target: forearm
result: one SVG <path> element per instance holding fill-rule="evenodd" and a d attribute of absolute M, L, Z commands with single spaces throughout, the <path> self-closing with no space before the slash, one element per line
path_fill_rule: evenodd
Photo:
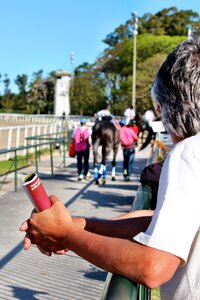
<path fill-rule="evenodd" d="M 180 260 L 172 255 L 149 247 L 144 246 L 128 240 L 122 240 L 118 238 L 113 238 L 95 234 L 79 228 L 72 226 L 66 239 L 64 242 L 65 246 L 83 258 L 95 265 L 110 272 L 122 275 L 135 281 L 146 285 L 150 287 L 155 287 L 170 279 L 174 273 L 180 262 Z"/>
<path fill-rule="evenodd" d="M 169 253 L 138 244 L 131 240 L 138 232 L 145 231 L 150 223 L 151 217 L 142 217 L 108 221 L 82 218 L 72 219 L 62 202 L 58 200 L 55 196 L 51 196 L 52 206 L 50 209 L 37 213 L 33 213 L 29 221 L 20 229 L 27 232 L 26 238 L 29 242 L 25 244 L 24 249 L 28 250 L 30 247 L 30 242 L 39 246 L 42 251 L 48 251 L 48 255 L 51 255 L 51 251 L 56 252 L 65 249 L 71 250 L 90 262 L 108 271 L 123 275 L 133 280 L 152 286 L 161 284 L 170 279 L 180 262 L 180 259 Z"/>
<path fill-rule="evenodd" d="M 119 215 L 111 219 L 113 220 L 117 220 L 131 218 L 141 217 L 144 216 L 142 217 L 147 216 L 152 216 L 154 212 L 154 210 L 138 210 L 134 211 L 131 211 L 127 213 Z"/>
<path fill-rule="evenodd" d="M 85 230 L 94 233 L 101 235 L 120 238 L 127 239 L 131 239 L 137 234 L 146 230 L 151 220 L 151 216 L 143 217 L 131 218 L 116 220 L 108 220 L 90 219 L 85 219 L 86 223 L 85 224 Z"/>

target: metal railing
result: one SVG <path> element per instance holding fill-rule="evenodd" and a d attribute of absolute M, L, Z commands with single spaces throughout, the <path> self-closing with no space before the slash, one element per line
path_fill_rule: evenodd
<path fill-rule="evenodd" d="M 38 151 L 42 146 L 49 146 L 50 156 L 50 160 L 51 174 L 52 176 L 54 172 L 53 165 L 53 145 L 58 144 L 58 143 L 62 145 L 63 145 L 63 164 L 65 167 L 65 162 L 66 150 L 68 143 L 68 139 L 65 137 L 60 137 L 54 138 L 46 137 L 46 141 L 48 138 L 48 141 L 44 142 L 40 142 L 33 145 L 26 144 L 28 145 L 25 146 L 21 146 L 13 148 L 0 150 L 0 155 L 3 155 L 9 153 L 14 153 L 13 162 L 14 160 L 14 191 L 17 191 L 18 174 L 18 170 L 17 155 L 21 150 L 26 150 L 26 157 L 28 162 L 28 150 L 32 148 L 35 148 L 35 169 L 36 173 L 38 173 L 39 167 L 39 161 L 40 155 Z M 32 137 L 33 140 L 34 138 L 38 140 L 39 136 L 35 137 Z M 43 139 L 45 139 L 44 136 Z"/>
<path fill-rule="evenodd" d="M 116 274 L 108 273 L 104 286 L 104 288 L 100 300 L 150 300 L 150 294 L 151 293 L 150 289 L 138 283 L 132 281 L 125 277 Z M 132 206 L 132 210 L 145 209 L 150 209 L 150 204 L 152 195 L 151 191 L 151 187 L 145 184 L 139 185 L 139 187 L 137 192 Z"/>

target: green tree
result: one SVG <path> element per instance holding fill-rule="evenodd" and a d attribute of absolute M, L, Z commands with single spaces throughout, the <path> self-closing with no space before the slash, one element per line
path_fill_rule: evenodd
<path fill-rule="evenodd" d="M 43 72 L 42 70 L 37 71 L 39 72 L 34 72 L 32 76 L 32 81 L 31 81 L 29 86 L 30 88 L 29 93 L 28 104 L 27 108 L 29 113 L 38 113 L 36 114 L 44 113 L 45 109 L 47 106 L 47 86 L 44 84 L 42 76 Z"/>
<path fill-rule="evenodd" d="M 11 113 L 15 112 L 15 107 L 16 95 L 10 92 L 11 93 L 8 93 L 2 96 L 2 110 L 5 112 Z M 17 111 L 20 112 L 20 111 L 21 110 Z"/>
<path fill-rule="evenodd" d="M 4 81 L 3 79 L 4 87 L 4 95 L 7 95 L 11 93 L 10 86 L 10 79 L 9 79 L 7 74 L 4 74 Z"/>
<path fill-rule="evenodd" d="M 132 93 L 132 79 L 133 57 L 133 39 L 130 39 L 117 44 L 115 46 L 105 50 L 97 62 L 97 67 L 104 75 L 108 93 L 107 97 L 112 105 L 113 110 L 115 110 L 117 114 L 122 114 L 124 109 L 131 103 Z M 158 68 L 163 61 L 162 57 L 169 53 L 178 44 L 186 38 L 177 36 L 173 37 L 167 36 L 157 36 L 150 34 L 140 34 L 137 39 L 137 67 L 136 90 L 136 105 L 140 111 L 143 105 L 144 109 L 149 106 L 150 98 L 150 88 L 155 74 Z M 148 68 L 149 63 L 152 68 Z M 160 61 L 157 57 L 161 57 Z M 150 63 L 156 61 L 158 63 Z"/>
<path fill-rule="evenodd" d="M 14 108 L 14 110 L 19 110 L 24 111 L 26 110 L 27 102 L 27 97 L 28 93 L 26 89 L 27 87 L 28 80 L 28 76 L 24 74 L 20 75 L 17 75 L 15 82 L 18 87 L 19 91 L 18 95 L 16 97 Z"/>
<path fill-rule="evenodd" d="M 146 33 L 157 35 L 166 35 L 173 36 L 177 35 L 180 36 L 187 35 L 187 31 L 188 25 L 192 25 L 193 28 L 200 28 L 200 17 L 198 13 L 191 10 L 179 10 L 175 7 L 169 7 L 171 8 L 166 8 L 162 10 L 155 14 L 146 13 L 141 17 L 139 17 L 139 29 L 138 27 L 139 34 Z M 125 24 L 122 24 L 115 29 L 114 32 L 108 34 L 103 41 L 109 48 L 114 48 L 117 44 L 132 38 L 133 32 L 133 18 L 127 20 Z"/>
<path fill-rule="evenodd" d="M 4 80 L 3 78 L 4 88 L 4 93 L 1 98 L 1 100 L 2 110 L 6 112 L 10 112 L 10 113 L 14 111 L 14 109 L 16 97 L 11 91 L 10 86 L 10 80 L 7 74 L 4 74 Z"/>
<path fill-rule="evenodd" d="M 70 91 L 70 97 L 71 113 L 73 114 L 88 115 L 92 115 L 103 106 L 106 101 L 105 96 L 105 90 L 104 79 L 100 75 L 93 65 L 87 64 L 89 63 L 84 63 L 75 69 L 74 76 L 71 86 Z"/>

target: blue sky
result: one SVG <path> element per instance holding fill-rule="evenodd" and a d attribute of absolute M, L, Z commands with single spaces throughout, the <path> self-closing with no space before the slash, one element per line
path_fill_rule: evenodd
<path fill-rule="evenodd" d="M 12 84 L 11 87 L 13 91 L 17 91 L 17 87 L 12 83 L 18 74 L 27 74 L 30 81 L 32 73 L 42 69 L 45 75 L 54 70 L 61 70 L 71 71 L 70 58 L 70 54 L 73 50 L 75 54 L 74 68 L 84 62 L 92 63 L 103 50 L 105 46 L 102 42 L 106 35 L 114 31 L 115 28 L 124 23 L 131 17 L 131 12 L 136 11 L 140 17 L 146 12 L 155 13 L 164 8 L 175 6 L 179 9 L 192 9 L 200 14 L 200 7 L 197 0 L 98 0 L 29 0 L 0 0 L 0 38 L 1 42 L 0 51 L 0 74 L 8 74 Z M 3 93 L 3 85 L 1 82 L 0 87 L 0 92 Z"/>

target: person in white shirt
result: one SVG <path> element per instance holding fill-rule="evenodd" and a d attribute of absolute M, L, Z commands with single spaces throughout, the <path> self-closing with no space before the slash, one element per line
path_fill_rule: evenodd
<path fill-rule="evenodd" d="M 126 125 L 129 125 L 130 121 L 134 119 L 135 117 L 135 111 L 133 107 L 133 105 L 131 105 L 124 111 L 124 115 L 126 120 Z"/>
<path fill-rule="evenodd" d="M 152 123 L 156 118 L 156 116 L 155 116 L 153 108 L 149 108 L 144 114 L 144 118 L 147 123 L 150 128 Z"/>
<path fill-rule="evenodd" d="M 141 212 L 139 217 L 114 220 L 103 220 L 84 218 L 73 218 L 60 200 L 55 196 L 51 196 L 52 208 L 40 213 L 33 213 L 29 221 L 23 223 L 20 230 L 28 232 L 24 240 L 24 249 L 29 249 L 31 244 L 36 244 L 42 253 L 50 256 L 53 252 L 62 254 L 69 249 L 99 267 L 113 273 L 125 276 L 132 280 L 153 288 L 160 286 L 162 300 L 200 300 L 200 294 L 200 209 L 199 189 L 200 183 L 200 32 L 193 32 L 189 39 L 183 42 L 170 53 L 158 72 L 152 88 L 152 96 L 161 108 L 163 124 L 170 135 L 174 144 L 173 148 L 165 160 L 160 176 L 157 204 L 155 212 Z"/>
<path fill-rule="evenodd" d="M 98 121 L 106 120 L 110 120 L 114 118 L 114 117 L 111 113 L 109 109 L 109 105 L 105 105 L 104 109 L 103 109 L 98 112 L 97 112 L 96 116 Z"/>

